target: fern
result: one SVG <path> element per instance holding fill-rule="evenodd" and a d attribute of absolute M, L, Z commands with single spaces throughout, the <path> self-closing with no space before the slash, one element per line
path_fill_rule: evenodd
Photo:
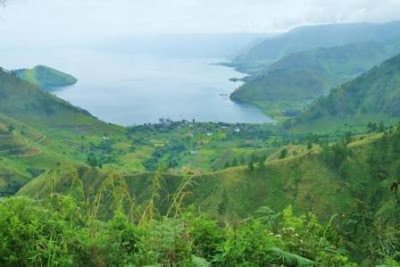
<path fill-rule="evenodd" d="M 315 262 L 311 260 L 295 254 L 290 253 L 274 247 L 275 248 L 270 248 L 269 251 L 272 255 L 276 257 L 280 260 L 282 264 L 289 266 L 296 266 L 300 267 L 307 266 L 311 266 L 315 265 Z"/>
<path fill-rule="evenodd" d="M 193 254 L 191 260 L 194 267 L 210 267 L 211 265 L 208 261 L 202 258 L 198 257 L 194 255 Z"/>

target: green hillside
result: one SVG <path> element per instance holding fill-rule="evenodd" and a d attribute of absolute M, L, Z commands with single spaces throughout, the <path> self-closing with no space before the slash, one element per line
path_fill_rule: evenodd
<path fill-rule="evenodd" d="M 98 85 L 98 90 L 91 95 L 90 89 L 78 97 L 91 100 L 89 104 L 80 108 L 54 94 L 65 87 L 76 88 L 77 77 L 43 65 L 25 69 L 7 70 L 0 67 L 0 267 L 140 267 L 400 267 L 400 21 L 377 23 L 346 23 L 350 21 L 388 21 L 400 16 L 400 0 L 380 1 L 275 1 L 271 0 L 227 1 L 158 1 L 16 1 L 0 0 L 0 64 L 8 67 L 31 62 L 64 62 L 73 74 L 83 70 L 99 77 L 85 84 Z M 126 118 L 147 123 L 122 126 L 97 119 L 91 111 Z M 305 25 L 280 33 L 233 33 L 238 31 L 253 32 L 268 29 L 276 31 L 297 25 Z M 261 112 L 271 119 L 264 123 L 245 123 Z M 163 113 L 157 123 L 149 123 L 148 109 Z M 132 96 L 119 102 L 113 99 L 97 104 L 111 94 L 121 97 Z M 227 100 L 229 82 L 239 84 Z M 178 100 L 185 110 L 179 113 L 179 107 L 169 108 Z M 216 114 L 210 123 L 203 118 L 227 110 L 227 114 Z M 215 121 L 226 115 L 234 122 Z M 225 76 L 240 71 L 240 77 Z M 210 110 L 214 104 L 221 105 L 217 110 Z M 229 61 L 224 63 L 216 63 L 217 58 Z M 316 25 L 312 23 L 336 23 Z"/>
<path fill-rule="evenodd" d="M 84 161 L 90 152 L 90 143 L 100 143 L 103 136 L 113 135 L 124 138 L 124 127 L 113 126 L 99 121 L 86 111 L 76 107 L 42 90 L 37 86 L 22 80 L 7 72 L 0 70 L 0 183 L 0 196 L 13 194 L 22 186 L 45 171 L 53 168 L 62 163 Z"/>
<path fill-rule="evenodd" d="M 265 75 L 259 76 L 249 79 L 246 84 L 234 92 L 231 96 L 232 100 L 249 102 L 256 101 L 262 101 L 273 102 L 289 100 L 293 101 L 300 100 L 309 100 L 321 95 L 326 91 L 326 87 L 333 83 L 334 83 L 335 77 L 326 73 L 304 68 L 296 70 L 279 69 L 269 72 Z"/>
<path fill-rule="evenodd" d="M 176 174 L 195 173 L 224 169 L 233 166 L 244 165 L 259 158 L 264 159 L 276 151 L 276 147 L 272 142 L 282 142 L 281 138 L 275 138 L 269 125 L 194 123 L 186 121 L 155 125 L 148 125 L 126 128 L 101 122 L 81 111 L 28 83 L 19 80 L 4 72 L 3 77 L 4 94 L 12 101 L 18 100 L 20 104 L 15 108 L 7 101 L 1 99 L 8 116 L 0 114 L 2 137 L 0 144 L 2 148 L 0 165 L 7 169 L 7 178 L 0 186 L 0 195 L 11 195 L 27 182 L 42 172 L 50 171 L 60 164 L 75 164 L 79 162 L 86 162 L 97 167 L 118 169 L 123 174 L 157 170 L 161 165 Z M 54 112 L 46 113 L 46 107 L 38 104 L 30 105 L 30 103 L 43 103 L 54 108 Z"/>
<path fill-rule="evenodd" d="M 44 199 L 50 192 L 74 196 L 79 201 L 85 202 L 89 196 L 100 194 L 98 216 L 104 219 L 112 215 L 113 195 L 117 192 L 125 192 L 125 197 L 120 200 L 128 213 L 130 202 L 134 198 L 138 211 L 145 212 L 147 202 L 155 196 L 154 203 L 161 215 L 168 213 L 175 200 L 179 198 L 181 212 L 191 205 L 215 218 L 234 220 L 251 216 L 264 205 L 276 210 L 281 210 L 290 205 L 298 212 L 312 212 L 327 222 L 333 214 L 338 214 L 335 224 L 345 241 L 346 247 L 353 256 L 353 260 L 369 265 L 383 260 L 386 256 L 379 256 L 379 252 L 372 252 L 370 245 L 364 242 L 367 235 L 369 240 L 379 239 L 381 234 L 388 234 L 393 228 L 398 226 L 399 219 L 397 211 L 396 197 L 390 190 L 391 183 L 397 179 L 400 143 L 400 130 L 394 130 L 383 133 L 344 139 L 336 144 L 316 146 L 312 149 L 299 154 L 282 159 L 271 156 L 265 164 L 258 165 L 253 169 L 246 167 L 238 167 L 216 172 L 190 176 L 161 173 L 145 173 L 130 175 L 122 175 L 115 170 L 103 171 L 83 166 L 65 165 L 35 179 L 19 191 L 18 195 Z M 378 251 L 382 248 L 378 245 L 372 245 Z M 294 149 L 288 146 L 289 152 Z"/>
<path fill-rule="evenodd" d="M 76 126 L 97 123 L 97 120 L 86 111 L 73 106 L 65 101 L 59 99 L 52 95 L 41 90 L 38 86 L 22 80 L 7 72 L 0 70 L 0 113 L 35 126 L 37 127 L 48 126 Z"/>
<path fill-rule="evenodd" d="M 352 77 L 366 71 L 385 60 L 398 54 L 400 50 L 400 38 L 396 37 L 385 42 L 374 42 L 356 43 L 343 46 L 336 46 L 325 48 L 320 48 L 294 53 L 283 58 L 273 63 L 264 69 L 259 73 L 256 76 L 262 75 L 274 70 L 281 69 L 287 69 L 291 70 L 296 69 L 305 69 L 309 68 L 314 70 L 343 76 Z"/>
<path fill-rule="evenodd" d="M 265 158 L 277 149 L 271 145 L 273 138 L 267 144 L 264 139 L 273 136 L 269 125 L 206 124 L 183 122 L 168 124 L 140 126 L 127 129 L 99 121 L 85 111 L 75 107 L 41 90 L 33 84 L 23 81 L 4 71 L 0 75 L 0 128 L 1 132 L 0 145 L 0 166 L 5 170 L 4 178 L 0 184 L 0 192 L 1 196 L 12 194 L 27 182 L 43 172 L 52 170 L 59 164 L 73 164 L 90 161 L 105 168 L 115 168 L 125 174 L 134 172 L 153 171 L 164 165 L 174 173 L 198 173 L 206 171 L 219 170 L 233 166 L 244 165 L 254 158 Z"/>
<path fill-rule="evenodd" d="M 77 79 L 71 75 L 62 72 L 52 68 L 42 65 L 38 65 L 31 69 L 25 69 L 13 70 L 12 73 L 21 79 L 34 84 L 38 86 L 43 89 L 50 91 L 55 90 L 58 88 L 67 86 L 75 84 L 77 81 Z"/>
<path fill-rule="evenodd" d="M 271 71 L 264 75 L 253 77 L 247 80 L 244 85 L 233 92 L 230 97 L 233 101 L 249 103 L 253 104 L 259 107 L 266 113 L 274 118 L 279 120 L 283 117 L 291 117 L 297 114 L 308 104 L 314 99 L 325 94 L 331 87 L 340 85 L 345 79 L 328 73 L 305 68 L 296 70 L 284 69 L 279 69 Z"/>
<path fill-rule="evenodd" d="M 329 93 L 330 89 L 335 88 L 358 75 L 400 52 L 400 40 L 398 38 L 385 42 L 376 42 L 362 43 L 326 48 L 319 48 L 302 52 L 294 53 L 279 60 L 251 76 L 245 79 L 245 84 L 231 94 L 231 99 L 235 101 L 252 103 L 260 107 L 269 114 L 278 118 L 282 116 L 284 117 L 293 116 L 297 114 L 313 100 L 321 96 Z"/>
<path fill-rule="evenodd" d="M 374 68 L 353 80 L 332 91 L 329 95 L 318 100 L 297 118 L 287 123 L 288 128 L 292 125 L 303 127 L 313 126 L 328 124 L 332 127 L 336 124 L 341 124 L 346 123 L 354 125 L 366 124 L 369 121 L 378 121 L 380 120 L 389 122 L 398 118 L 400 114 L 399 104 L 400 86 L 400 54 L 386 61 L 379 66 Z"/>
<path fill-rule="evenodd" d="M 21 233 L 18 227 L 7 221 L 21 221 L 22 229 L 32 229 L 31 242 L 54 240 L 54 255 L 64 255 L 58 259 L 66 265 L 80 264 L 99 260 L 93 264 L 146 264 L 191 262 L 193 256 L 222 265 L 239 265 L 245 262 L 257 266 L 263 258 L 263 264 L 284 264 L 289 256 L 294 262 L 301 262 L 307 266 L 314 262 L 328 266 L 357 262 L 366 266 L 395 262 L 399 250 L 396 239 L 399 220 L 395 193 L 389 189 L 398 173 L 400 131 L 396 128 L 379 127 L 380 133 L 355 136 L 332 130 L 329 135 L 294 134 L 274 125 L 179 122 L 148 125 L 125 128 L 103 123 L 32 85 L 3 71 L 0 91 L 8 100 L 21 102 L 15 108 L 6 101 L 1 102 L 4 114 L 0 116 L 0 134 L 6 138 L 3 145 L 14 145 L 16 152 L 5 151 L 0 157 L 0 196 L 13 194 L 18 189 L 17 196 L 40 200 L 36 202 L 23 198 L 10 198 L 0 201 L 1 224 L 0 236 L 4 236 L 4 255 L 13 255 L 11 247 L 22 246 L 28 258 L 1 256 L 0 263 L 36 263 L 29 253 L 39 253 L 38 259 L 44 262 L 52 262 L 52 258 L 15 240 Z M 205 241 L 212 249 L 204 251 L 195 245 L 198 231 L 184 232 L 188 225 L 196 224 L 201 216 L 211 217 L 197 226 L 205 231 L 200 238 L 218 233 L 216 239 Z M 396 83 L 391 78 L 398 68 L 397 57 L 370 72 L 380 72 L 370 79 L 383 78 L 379 82 Z M 171 250 L 171 244 L 181 244 L 173 249 L 174 254 L 184 244 L 188 251 L 170 259 L 170 250 L 159 252 L 161 240 L 173 240 L 165 246 Z M 115 239 L 109 239 L 118 232 L 125 245 L 138 239 L 138 249 L 122 249 Z M 33 105 L 29 103 L 45 103 L 56 108 L 48 115 L 39 104 Z M 45 216 L 38 228 L 35 216 Z M 239 233 L 242 241 L 240 250 L 236 241 Z M 378 245 L 377 240 L 383 240 L 388 248 Z M 58 246 L 69 248 L 67 256 Z M 373 85 L 369 79 L 359 86 Z M 259 244 L 274 244 L 266 247 Z M 372 96 L 371 101 L 380 99 Z"/>
<path fill-rule="evenodd" d="M 240 70 L 253 74 L 263 68 L 284 57 L 297 52 L 323 47 L 341 46 L 354 43 L 367 42 L 371 41 L 378 42 L 387 41 L 400 35 L 399 22 L 390 22 L 392 23 L 380 24 L 361 23 L 349 24 L 340 24 L 316 25 L 299 27 L 275 37 L 266 39 L 235 58 L 232 63 Z"/>

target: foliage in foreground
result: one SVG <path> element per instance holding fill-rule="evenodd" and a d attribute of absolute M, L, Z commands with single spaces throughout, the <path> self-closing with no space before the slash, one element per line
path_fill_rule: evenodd
<path fill-rule="evenodd" d="M 142 266 L 150 265 L 159 266 L 264 266 L 274 264 L 286 266 L 312 266 L 318 263 L 327 266 L 345 266 L 348 261 L 345 251 L 341 248 L 342 244 L 331 222 L 326 225 L 321 224 L 313 214 L 295 216 L 290 206 L 279 214 L 266 207 L 262 208 L 255 217 L 241 221 L 232 221 L 222 224 L 192 209 L 167 217 L 148 216 L 148 211 L 137 217 L 128 216 L 117 210 L 110 221 L 96 220 L 90 207 L 77 203 L 70 197 L 53 194 L 44 201 L 36 201 L 26 198 L 14 197 L 0 200 L 0 237 L 2 241 L 0 246 L 0 265 L 15 266 Z"/>

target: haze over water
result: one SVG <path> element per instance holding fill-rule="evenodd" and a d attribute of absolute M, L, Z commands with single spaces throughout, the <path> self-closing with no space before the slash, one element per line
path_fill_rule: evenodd
<path fill-rule="evenodd" d="M 175 121 L 184 119 L 205 122 L 226 122 L 235 123 L 240 122 L 254 123 L 273 122 L 258 109 L 252 106 L 234 103 L 229 98 L 229 94 L 242 84 L 229 81 L 232 77 L 242 78 L 244 75 L 230 68 L 211 64 L 223 61 L 225 59 L 205 58 L 174 58 L 151 54 L 141 54 L 109 52 L 102 50 L 72 50 L 58 49 L 28 50 L 10 49 L 0 52 L 3 66 L 9 69 L 32 67 L 39 64 L 44 64 L 74 75 L 79 80 L 76 85 L 63 89 L 55 93 L 59 97 L 75 105 L 88 110 L 95 116 L 107 122 L 123 125 L 128 125 L 158 122 L 160 118 L 170 119 Z"/>

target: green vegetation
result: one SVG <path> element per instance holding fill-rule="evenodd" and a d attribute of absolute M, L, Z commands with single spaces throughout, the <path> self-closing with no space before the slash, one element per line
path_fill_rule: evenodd
<path fill-rule="evenodd" d="M 91 116 L 87 111 L 80 109 L 41 90 L 37 86 L 19 79 L 13 75 L 4 71 L 0 70 L 0 113 L 10 117 L 33 125 L 37 128 L 45 125 L 54 127 L 59 126 L 79 126 L 97 123 L 97 120 Z"/>
<path fill-rule="evenodd" d="M 400 124 L 396 124 L 399 117 L 400 56 L 396 56 L 317 100 L 297 117 L 281 125 L 178 122 L 166 121 L 127 128 L 101 122 L 85 111 L 57 98 L 8 72 L 0 71 L 0 217 L 0 265 L 13 266 L 290 266 L 400 266 L 400 191 L 399 186 L 400 164 Z M 276 103 L 271 110 L 277 111 L 284 105 L 293 113 L 310 103 L 316 94 L 325 94 L 327 85 L 339 77 L 349 77 L 361 71 L 357 66 L 367 66 L 391 49 L 372 55 L 381 44 L 360 44 L 298 53 L 283 59 L 270 67 L 265 74 L 269 81 L 286 85 L 268 94 L 257 86 L 260 99 L 250 99 L 253 95 L 237 91 L 261 106 L 265 105 L 264 98 Z M 249 85 L 264 81 L 262 76 L 247 78 Z M 299 83 L 307 90 L 295 92 Z M 342 63 L 336 63 L 340 53 L 344 57 Z M 362 61 L 366 53 L 372 56 L 366 61 Z M 362 65 L 353 65 L 354 59 Z"/>
<path fill-rule="evenodd" d="M 250 103 L 259 107 L 270 116 L 280 121 L 284 118 L 298 115 L 302 109 L 308 105 L 314 99 L 326 93 L 332 86 L 339 85 L 341 80 L 333 75 L 309 69 L 289 70 L 280 69 L 272 71 L 265 75 L 254 77 L 250 79 L 242 86 L 232 93 L 230 97 L 233 101 L 240 102 Z"/>
<path fill-rule="evenodd" d="M 35 179 L 19 191 L 18 196 L 28 196 L 35 199 L 45 199 L 48 194 L 69 196 L 79 203 L 95 206 L 98 218 L 105 221 L 112 217 L 118 204 L 127 215 L 134 204 L 139 213 L 157 217 L 163 222 L 162 216 L 177 218 L 176 213 L 184 213 L 193 207 L 220 221 L 233 223 L 258 214 L 258 210 L 267 205 L 276 210 L 281 210 L 291 204 L 297 213 L 312 212 L 325 223 L 334 225 L 338 232 L 337 240 L 343 240 L 342 249 L 334 250 L 341 260 L 350 259 L 355 262 L 361 262 L 367 266 L 397 260 L 399 233 L 394 229 L 399 229 L 398 204 L 395 193 L 390 187 L 397 179 L 397 166 L 400 159 L 399 149 L 400 131 L 392 127 L 383 132 L 362 136 L 347 135 L 337 142 L 329 145 L 323 140 L 319 141 L 310 148 L 308 144 L 316 137 L 309 137 L 300 142 L 305 145 L 290 145 L 268 158 L 266 165 L 262 162 L 253 165 L 252 169 L 246 166 L 226 169 L 222 171 L 192 175 L 178 175 L 165 171 L 125 176 L 115 172 L 115 169 L 103 170 L 82 165 L 64 165 Z M 306 255 L 291 249 L 290 253 L 299 254 L 307 259 L 316 260 L 316 251 Z M 378 239 L 385 243 L 385 248 L 380 247 Z M 149 212 L 149 205 L 158 211 Z M 256 252 L 255 246 L 248 253 Z M 126 195 L 117 197 L 116 192 Z M 268 253 L 270 246 L 263 253 Z M 338 215 L 331 220 L 334 213 Z M 267 232 L 271 230 L 262 226 Z M 112 204 L 116 199 L 120 202 Z M 301 226 L 304 231 L 307 227 Z M 243 220 L 247 223 L 253 221 Z M 250 237 L 251 233 L 245 232 Z"/>
<path fill-rule="evenodd" d="M 262 109 L 269 115 L 279 120 L 289 117 L 293 117 L 297 115 L 315 99 L 321 96 L 328 94 L 331 89 L 339 86 L 345 82 L 352 79 L 358 75 L 400 52 L 400 42 L 397 37 L 386 42 L 372 42 L 352 44 L 344 46 L 339 46 L 327 48 L 321 48 L 295 53 L 285 57 L 263 68 L 252 76 L 245 79 L 245 84 L 231 94 L 231 99 L 235 101 L 252 103 L 258 106 Z"/>
<path fill-rule="evenodd" d="M 345 123 L 353 125 L 367 124 L 370 121 L 384 121 L 389 123 L 400 115 L 399 108 L 398 94 L 400 93 L 398 85 L 400 81 L 400 55 L 388 60 L 379 66 L 374 68 L 350 82 L 334 90 L 326 97 L 321 98 L 317 101 L 309 108 L 296 118 L 286 123 L 286 127 L 306 127 L 312 125 L 326 125 L 329 123 L 331 127 L 339 123 Z"/>
<path fill-rule="evenodd" d="M 321 224 L 313 214 L 298 216 L 294 215 L 290 206 L 281 213 L 276 213 L 265 207 L 259 211 L 256 217 L 229 225 L 221 226 L 205 214 L 189 209 L 170 218 L 150 215 L 151 204 L 143 214 L 125 214 L 116 208 L 113 217 L 106 221 L 99 220 L 96 215 L 96 204 L 78 203 L 71 198 L 55 194 L 51 194 L 40 203 L 24 198 L 11 198 L 0 201 L 0 235 L 2 242 L 0 253 L 0 265 L 12 265 L 37 266 L 41 265 L 54 266 L 148 266 L 152 265 L 175 266 L 236 266 L 240 265 L 255 266 L 275 264 L 291 266 L 308 266 L 318 263 L 325 265 L 345 265 L 349 260 L 336 231 L 331 223 Z"/>
<path fill-rule="evenodd" d="M 351 24 L 340 24 L 316 25 L 299 27 L 275 37 L 268 38 L 252 47 L 238 56 L 233 60 L 232 65 L 237 67 L 241 71 L 248 73 L 254 74 L 274 62 L 294 53 L 323 47 L 323 48 L 367 42 L 384 42 L 400 36 L 399 22 L 390 22 L 392 23 L 380 24 L 357 23 Z"/>
<path fill-rule="evenodd" d="M 67 86 L 75 84 L 78 80 L 76 78 L 68 74 L 64 73 L 52 68 L 45 66 L 40 65 L 30 69 L 22 69 L 11 71 L 14 75 L 21 79 L 36 85 L 43 89 L 50 91 L 55 90 L 58 88 Z"/>

